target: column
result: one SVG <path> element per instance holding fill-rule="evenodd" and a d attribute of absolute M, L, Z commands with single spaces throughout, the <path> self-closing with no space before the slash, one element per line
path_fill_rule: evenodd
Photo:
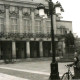
<path fill-rule="evenodd" d="M 14 40 L 12 43 L 12 58 L 15 59 L 16 59 L 16 44 Z"/>
<path fill-rule="evenodd" d="M 22 14 L 22 7 L 19 7 L 19 23 L 20 27 L 19 25 L 20 29 L 20 33 L 21 33 L 25 32 L 22 30 L 24 30 L 23 25 Z"/>
<path fill-rule="evenodd" d="M 9 22 L 9 5 L 5 5 L 6 11 L 6 15 L 5 20 L 6 22 L 5 23 L 6 31 L 8 34 L 9 30 L 9 26 L 10 28 L 9 24 L 10 20 Z"/>
<path fill-rule="evenodd" d="M 35 18 L 34 14 L 34 10 L 36 9 L 32 8 L 31 9 L 31 21 L 32 25 L 31 28 L 32 26 L 31 31 L 33 33 L 35 33 L 35 21 L 34 16 Z"/>
<path fill-rule="evenodd" d="M 65 42 L 63 40 L 63 55 L 65 55 Z"/>
<path fill-rule="evenodd" d="M 43 26 L 44 34 L 48 33 L 47 32 L 46 21 L 47 20 L 43 19 Z"/>
<path fill-rule="evenodd" d="M 26 50 L 27 58 L 30 58 L 30 42 L 28 42 L 30 41 L 26 42 Z"/>
<path fill-rule="evenodd" d="M 43 44 L 41 40 L 39 43 L 39 47 L 40 51 L 39 49 L 40 53 L 40 57 L 43 57 Z"/>

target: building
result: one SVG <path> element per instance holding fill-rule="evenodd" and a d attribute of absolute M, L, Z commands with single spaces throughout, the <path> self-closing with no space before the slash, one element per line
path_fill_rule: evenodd
<path fill-rule="evenodd" d="M 50 31 L 51 33 L 50 29 L 51 27 L 50 22 L 50 18 L 44 19 L 39 16 L 38 12 L 37 8 L 36 10 L 38 4 L 42 2 L 47 8 L 47 0 L 38 0 L 40 1 L 36 0 L 0 0 L 0 56 L 2 60 L 5 57 L 9 57 L 18 59 L 29 58 L 46 57 L 52 56 L 51 55 L 51 44 Z M 59 46 L 63 48 L 63 52 L 64 51 L 64 47 L 65 47 L 64 43 L 64 39 L 61 39 L 57 37 L 61 36 L 65 34 L 65 31 L 69 31 L 71 30 L 72 32 L 72 22 L 70 21 L 63 21 L 57 20 L 56 16 L 54 14 L 53 19 L 54 20 L 55 20 L 54 26 L 55 38 L 55 42 L 57 46 L 56 47 L 59 45 Z"/>

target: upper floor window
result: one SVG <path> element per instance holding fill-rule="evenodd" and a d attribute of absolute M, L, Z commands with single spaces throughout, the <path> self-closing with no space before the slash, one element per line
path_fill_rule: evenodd
<path fill-rule="evenodd" d="M 0 32 L 4 32 L 4 18 L 0 17 Z"/>
<path fill-rule="evenodd" d="M 18 32 L 18 22 L 17 18 L 13 17 L 10 18 L 11 24 L 11 32 L 16 33 Z"/>
<path fill-rule="evenodd" d="M 50 21 L 46 21 L 47 31 L 48 35 L 49 33 L 50 35 L 51 29 Z"/>
<path fill-rule="evenodd" d="M 41 21 L 39 20 L 35 20 L 35 32 L 37 33 L 41 33 L 42 28 L 41 27 Z"/>
<path fill-rule="evenodd" d="M 23 19 L 23 21 L 24 33 L 30 33 L 32 29 L 31 30 L 30 21 L 29 19 Z"/>
<path fill-rule="evenodd" d="M 67 30 L 65 27 L 66 26 L 59 26 L 61 27 L 57 27 L 57 34 L 59 34 L 64 35 Z"/>

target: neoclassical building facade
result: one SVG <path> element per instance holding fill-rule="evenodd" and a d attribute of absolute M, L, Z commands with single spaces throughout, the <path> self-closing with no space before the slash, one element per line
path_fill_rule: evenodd
<path fill-rule="evenodd" d="M 39 15 L 39 13 L 37 9 L 36 9 L 38 4 L 42 2 L 47 8 L 47 0 L 38 0 L 40 1 L 36 0 L 0 0 L 0 58 L 3 59 L 5 57 L 9 57 L 18 59 L 29 58 L 46 57 L 50 57 L 51 55 L 51 44 L 50 31 L 51 33 L 50 28 L 51 28 L 50 21 L 50 17 L 49 17 L 46 19 L 41 18 Z M 59 20 L 55 14 L 53 17 L 54 23 L 55 21 L 54 26 L 55 40 L 56 46 L 57 48 L 57 46 L 62 48 L 64 53 L 65 43 L 64 45 L 64 40 L 62 39 L 59 40 L 58 36 L 64 35 L 65 33 L 65 31 L 72 31 L 72 22 L 70 21 L 61 21 L 60 18 Z"/>

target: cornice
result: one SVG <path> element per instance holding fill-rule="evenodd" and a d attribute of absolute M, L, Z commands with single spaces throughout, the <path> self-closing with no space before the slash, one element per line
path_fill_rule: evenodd
<path fill-rule="evenodd" d="M 1 2 L 8 3 L 15 3 L 24 4 L 35 5 L 39 4 L 39 3 L 26 1 L 22 1 L 14 0 L 16 1 L 12 0 L 0 0 Z"/>
<path fill-rule="evenodd" d="M 33 5 L 36 9 L 36 6 L 40 3 L 42 2 L 37 3 L 37 2 L 24 1 L 22 0 L 23 1 L 17 0 L 0 0 L 0 4 L 6 4 L 18 6 L 29 7 L 33 7 Z M 48 4 L 43 4 L 46 6 Z"/>
<path fill-rule="evenodd" d="M 72 23 L 72 21 L 61 20 L 57 20 L 57 22 L 68 22 Z"/>
<path fill-rule="evenodd" d="M 46 0 L 44 3 L 44 0 L 41 1 L 43 2 L 40 2 L 36 0 L 37 1 L 31 0 L 0 0 L 1 1 L 13 2 L 24 3 L 28 3 L 33 4 L 42 3 L 47 4 Z"/>

